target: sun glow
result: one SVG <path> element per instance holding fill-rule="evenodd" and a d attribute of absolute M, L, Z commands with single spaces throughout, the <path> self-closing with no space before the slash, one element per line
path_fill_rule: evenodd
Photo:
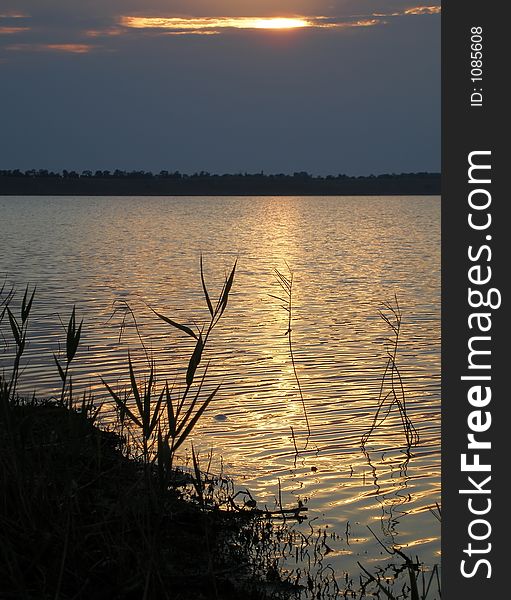
<path fill-rule="evenodd" d="M 341 20 L 323 16 L 302 16 L 296 15 L 292 17 L 159 17 L 125 16 L 120 17 L 118 24 L 124 29 L 159 30 L 166 35 L 214 35 L 236 30 L 262 31 L 260 30 L 275 31 L 314 29 L 343 29 L 376 26 L 385 22 L 375 18 Z"/>
<path fill-rule="evenodd" d="M 121 17 L 121 25 L 125 27 L 141 29 L 148 28 L 166 29 L 172 31 L 202 31 L 224 29 L 232 28 L 237 29 L 267 29 L 274 30 L 293 29 L 322 26 L 318 22 L 304 18 L 264 18 L 242 17 L 214 17 L 192 18 L 139 17 L 127 16 Z"/>

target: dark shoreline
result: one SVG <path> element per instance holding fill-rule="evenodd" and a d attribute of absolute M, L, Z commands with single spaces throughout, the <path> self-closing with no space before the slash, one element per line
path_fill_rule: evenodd
<path fill-rule="evenodd" d="M 56 175 L 0 175 L 0 195 L 25 196 L 240 196 L 341 196 L 374 195 L 378 196 L 405 195 L 441 195 L 441 181 L 440 174 L 427 173 L 360 177 L 315 177 L 304 174 L 268 176 L 262 175 L 194 175 L 190 176 L 178 174 L 160 175 L 145 174 L 133 175 L 129 173 L 123 176 L 110 175 L 106 176 L 85 176 L 76 174 Z"/>
<path fill-rule="evenodd" d="M 246 540 L 247 532 L 256 531 L 259 514 L 251 510 L 228 511 L 206 498 L 203 502 L 184 493 L 182 481 L 193 483 L 193 476 L 176 469 L 168 486 L 161 487 L 156 469 L 129 455 L 129 445 L 123 433 L 98 427 L 92 410 L 79 411 L 50 400 L 7 400 L 0 395 L 0 480 L 2 492 L 0 544 L 0 598 L 100 600 L 133 600 L 141 598 L 195 600 L 236 600 L 241 597 L 251 600 L 270 598 L 261 591 L 267 584 Z M 243 581 L 236 581 L 240 562 L 245 565 Z M 274 586 L 284 585 L 279 578 Z"/>

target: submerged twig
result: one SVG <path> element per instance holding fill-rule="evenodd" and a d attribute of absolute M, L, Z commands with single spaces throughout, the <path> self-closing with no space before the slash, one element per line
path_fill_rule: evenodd
<path fill-rule="evenodd" d="M 419 442 L 419 436 L 407 412 L 406 400 L 404 386 L 401 374 L 397 364 L 397 355 L 400 339 L 402 315 L 397 296 L 395 296 L 395 307 L 389 303 L 384 303 L 383 307 L 391 313 L 390 318 L 380 310 L 379 314 L 382 319 L 393 332 L 393 339 L 389 340 L 390 346 L 387 350 L 388 358 L 380 386 L 378 401 L 378 407 L 369 430 L 362 438 L 362 448 L 364 449 L 370 437 L 374 432 L 388 417 L 393 407 L 397 406 L 406 440 L 406 445 L 408 450 Z M 380 414 L 387 402 L 388 406 L 385 413 L 381 418 Z"/>
<path fill-rule="evenodd" d="M 115 299 L 113 302 L 113 309 L 112 313 L 108 319 L 107 323 L 114 318 L 117 313 L 122 313 L 122 320 L 119 329 L 118 343 L 120 344 L 125 330 L 127 326 L 127 317 L 130 316 L 133 322 L 133 325 L 144 352 L 147 364 L 151 365 L 151 360 L 149 353 L 142 337 L 140 329 L 134 312 L 129 303 L 123 299 Z"/>

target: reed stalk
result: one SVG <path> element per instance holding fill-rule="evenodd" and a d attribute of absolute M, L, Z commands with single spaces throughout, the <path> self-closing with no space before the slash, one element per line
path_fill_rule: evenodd
<path fill-rule="evenodd" d="M 287 337 L 290 357 L 294 376 L 302 406 L 305 421 L 309 438 L 311 434 L 311 429 L 308 415 L 304 396 L 299 378 L 294 354 L 292 333 L 293 309 L 293 289 L 294 275 L 292 271 L 286 263 L 288 270 L 288 276 L 286 276 L 277 269 L 274 269 L 274 276 L 282 291 L 284 297 L 271 294 L 269 296 L 282 302 L 281 307 L 287 314 L 287 329 L 285 333 Z M 291 429 L 293 441 L 295 444 L 295 438 L 294 431 Z"/>

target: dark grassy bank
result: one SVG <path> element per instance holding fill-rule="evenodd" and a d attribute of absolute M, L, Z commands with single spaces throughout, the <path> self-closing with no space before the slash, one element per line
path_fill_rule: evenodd
<path fill-rule="evenodd" d="M 234 561 L 246 521 L 238 513 L 221 510 L 217 504 L 186 497 L 183 486 L 187 478 L 177 470 L 168 486 L 162 487 L 156 472 L 139 461 L 128 458 L 126 439 L 115 433 L 102 430 L 94 425 L 92 413 L 69 410 L 54 402 L 32 402 L 3 404 L 0 420 L 0 519 L 0 595 L 1 599 L 92 598 L 96 599 L 161 598 L 239 598 L 240 593 L 249 598 L 263 598 L 263 594 L 233 584 L 238 565 Z"/>
<path fill-rule="evenodd" d="M 143 172 L 103 171 L 78 173 L 72 172 L 55 173 L 46 171 L 28 171 L 24 173 L 16 171 L 0 171 L 0 195 L 56 195 L 93 196 L 97 195 L 116 196 L 174 196 L 259 195 L 283 196 L 290 195 L 440 195 L 440 173 L 425 173 L 391 174 L 363 177 L 349 177 L 345 175 L 318 177 L 303 173 L 288 175 L 239 174 L 215 175 L 204 173 L 191 175 L 163 172 L 156 174 Z"/>

